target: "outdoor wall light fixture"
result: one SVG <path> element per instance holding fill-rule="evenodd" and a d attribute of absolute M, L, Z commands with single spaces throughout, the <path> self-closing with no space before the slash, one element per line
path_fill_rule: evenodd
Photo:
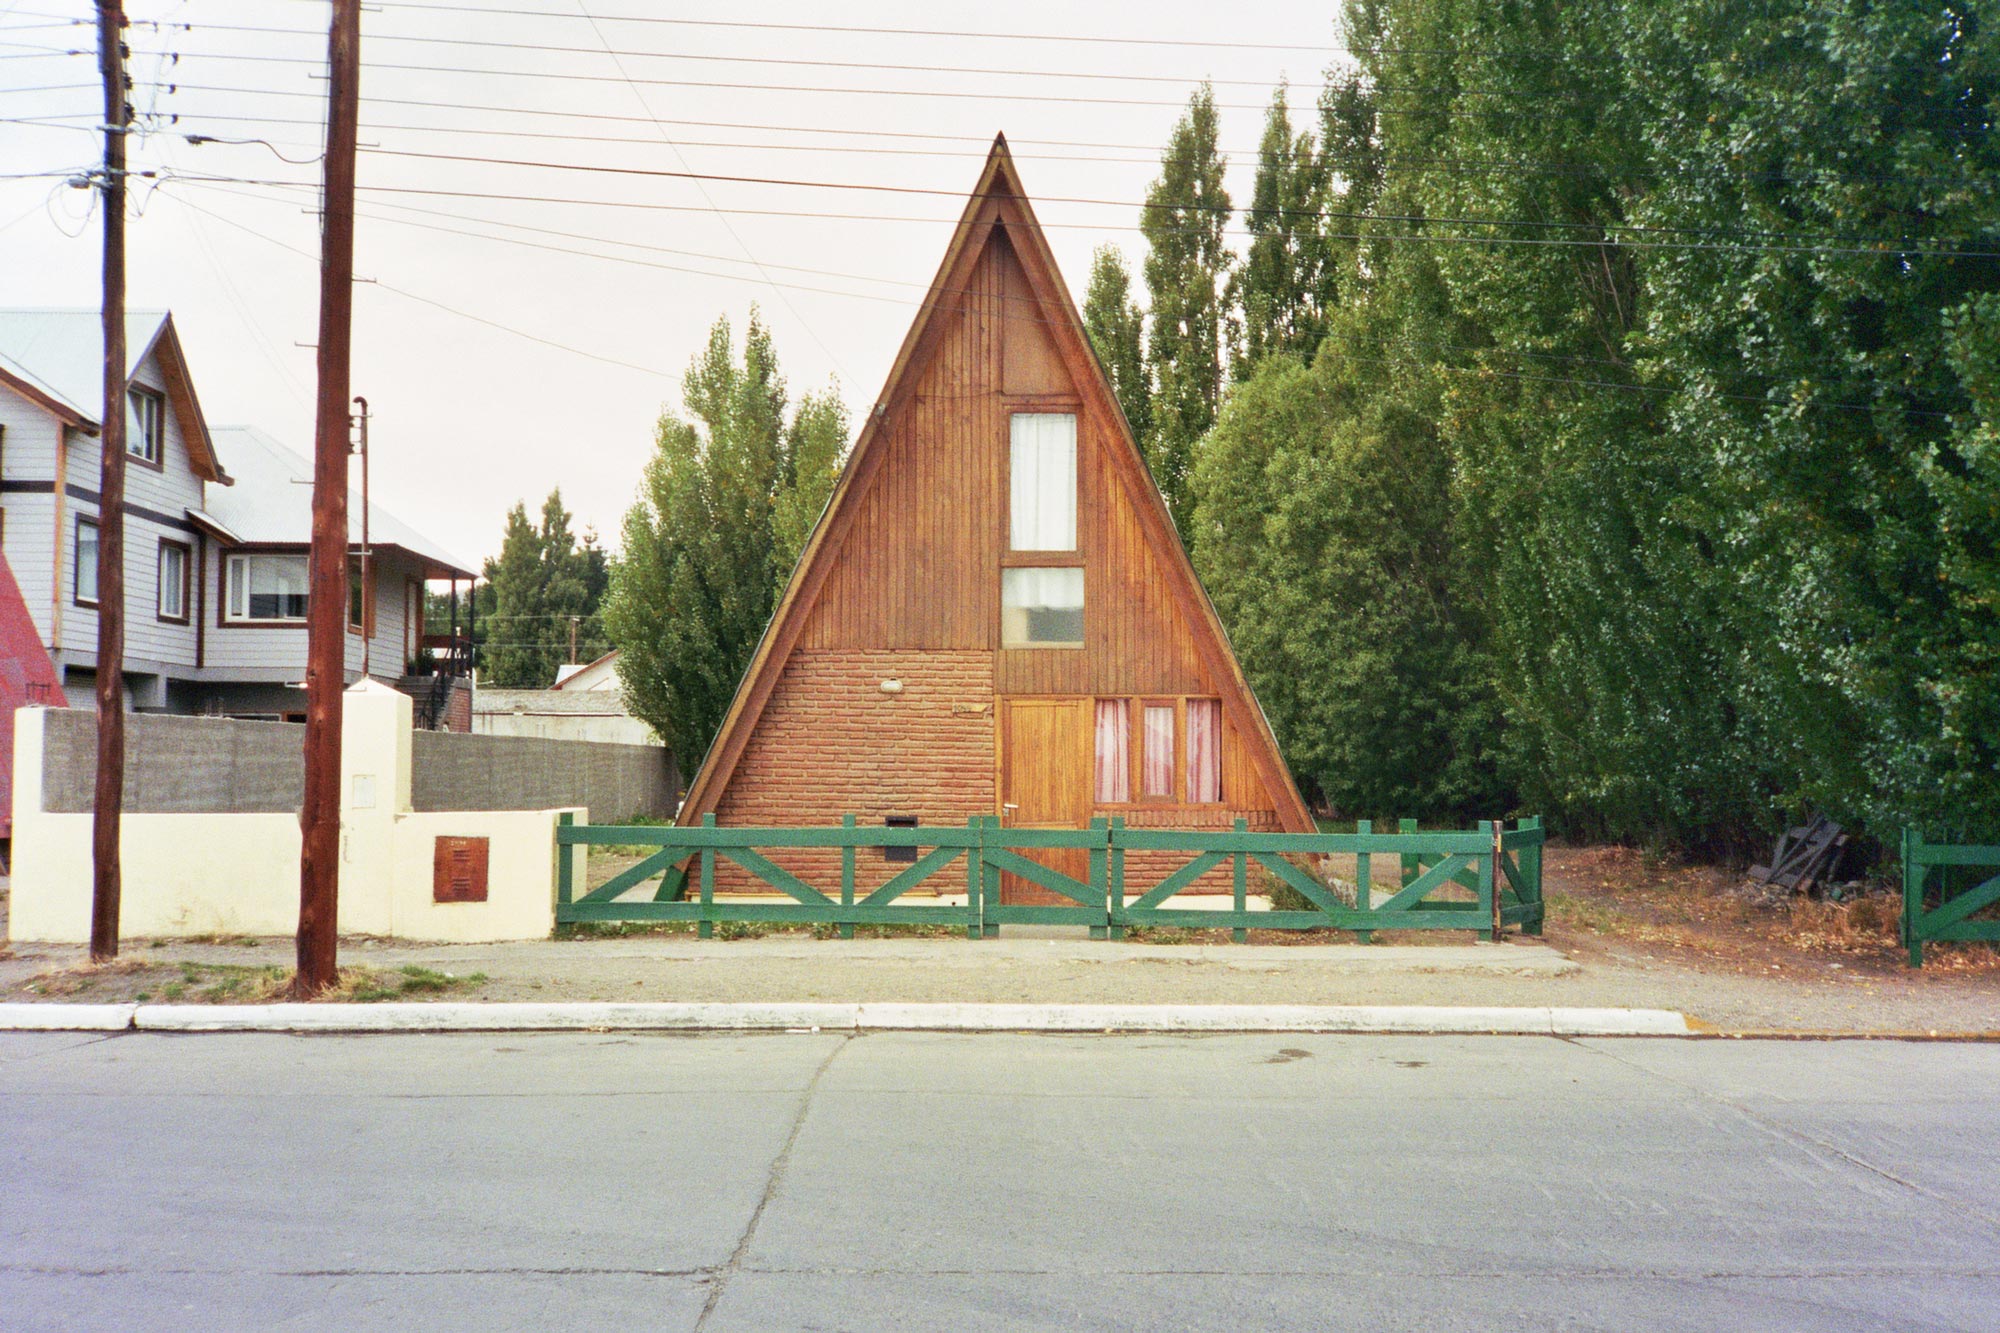
<path fill-rule="evenodd" d="M 900 679 L 887 679 L 880 682 L 880 690 L 886 694 L 900 694 L 903 690 L 903 684 Z"/>

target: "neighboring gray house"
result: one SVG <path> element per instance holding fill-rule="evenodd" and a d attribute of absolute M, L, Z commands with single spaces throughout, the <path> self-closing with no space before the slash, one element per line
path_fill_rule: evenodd
<path fill-rule="evenodd" d="M 135 710 L 296 720 L 304 711 L 306 560 L 310 530 L 310 464 L 252 428 L 209 429 L 169 313 L 133 311 L 126 320 L 129 363 L 126 530 L 126 696 Z M 97 623 L 98 413 L 102 359 L 98 314 L 89 310 L 0 310 L 0 539 L 37 629 L 75 706 L 92 706 Z M 436 715 L 453 695 L 450 676 L 469 673 L 468 635 L 427 633 L 422 616 L 425 581 L 472 579 L 472 571 L 376 505 L 369 508 L 371 547 L 365 579 L 359 541 L 361 500 L 350 495 L 350 610 L 347 670 L 350 683 L 364 673 L 410 690 Z M 404 681 L 410 665 L 428 647 L 446 681 Z"/>

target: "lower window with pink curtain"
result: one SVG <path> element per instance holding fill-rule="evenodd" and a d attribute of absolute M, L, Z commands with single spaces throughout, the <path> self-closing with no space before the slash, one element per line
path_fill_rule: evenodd
<path fill-rule="evenodd" d="M 1175 709 L 1172 704 L 1147 704 L 1143 711 L 1144 742 L 1142 772 L 1142 797 L 1147 800 L 1172 799 L 1174 794 L 1173 782 Z"/>
<path fill-rule="evenodd" d="M 1187 803 L 1219 803 L 1222 799 L 1221 764 L 1221 708 L 1218 700 L 1188 700 L 1186 707 L 1186 764 L 1187 768 L 1186 799 Z"/>
<path fill-rule="evenodd" d="M 1095 707 L 1094 796 L 1098 804 L 1121 804 L 1130 801 L 1129 712 L 1127 701 L 1120 699 L 1098 700 Z"/>

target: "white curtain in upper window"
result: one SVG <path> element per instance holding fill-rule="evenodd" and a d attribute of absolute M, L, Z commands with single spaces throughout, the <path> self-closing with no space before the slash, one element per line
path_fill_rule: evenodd
<path fill-rule="evenodd" d="M 1016 551 L 1072 551 L 1076 549 L 1077 503 L 1077 435 L 1075 414 L 1019 413 L 1011 416 L 1010 492 L 1010 548 Z"/>

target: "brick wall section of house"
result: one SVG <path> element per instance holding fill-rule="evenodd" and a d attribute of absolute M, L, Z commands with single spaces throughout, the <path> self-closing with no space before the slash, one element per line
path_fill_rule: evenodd
<path fill-rule="evenodd" d="M 790 658 L 721 801 L 716 822 L 736 826 L 836 825 L 849 813 L 862 825 L 880 825 L 888 815 L 915 815 L 921 824 L 964 825 L 968 817 L 996 810 L 992 656 L 991 652 L 821 650 L 797 652 Z M 764 854 L 823 891 L 838 894 L 839 852 L 777 849 Z M 856 856 L 857 886 L 872 889 L 905 868 L 864 847 Z M 762 888 L 731 864 L 718 863 L 717 888 L 733 892 Z M 964 868 L 955 863 L 932 881 L 940 888 L 963 890 Z M 885 692 L 883 681 L 900 681 L 901 691 Z"/>

